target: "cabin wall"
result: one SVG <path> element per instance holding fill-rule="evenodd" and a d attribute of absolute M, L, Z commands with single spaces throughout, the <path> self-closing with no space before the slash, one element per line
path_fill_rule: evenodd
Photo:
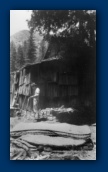
<path fill-rule="evenodd" d="M 21 109 L 25 109 L 32 110 L 32 101 L 30 102 L 28 106 L 27 105 L 27 101 L 29 97 L 29 96 L 33 95 L 36 88 L 37 87 L 41 88 L 40 89 L 40 93 L 39 104 L 40 108 L 53 107 L 59 107 L 63 105 L 67 107 L 88 106 L 91 106 L 91 104 L 95 104 L 95 85 L 96 87 L 95 79 L 96 81 L 95 74 L 95 57 L 90 53 L 88 54 L 84 52 L 80 52 L 81 56 L 71 60 L 48 60 L 37 64 L 31 65 L 28 66 L 19 71 L 19 75 L 17 77 L 18 81 L 16 84 L 13 78 L 11 78 L 11 103 L 13 98 L 15 91 L 17 91 L 19 96 L 18 99 L 19 105 Z M 33 83 L 37 84 L 37 86 L 32 86 Z"/>
<path fill-rule="evenodd" d="M 57 62 L 52 61 L 52 62 L 43 63 L 40 65 L 35 66 L 31 68 L 31 74 L 32 82 L 35 82 L 40 89 L 40 104 L 41 108 L 50 107 L 58 107 L 62 105 L 66 106 L 68 107 L 76 104 L 78 99 L 78 79 L 77 72 L 74 67 L 69 69 L 69 67 L 65 64 L 61 62 L 55 61 Z"/>

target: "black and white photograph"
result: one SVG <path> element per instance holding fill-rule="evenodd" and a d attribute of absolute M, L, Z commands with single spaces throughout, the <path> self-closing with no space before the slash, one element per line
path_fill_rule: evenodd
<path fill-rule="evenodd" d="M 96 160 L 96 10 L 10 10 L 10 160 Z"/>

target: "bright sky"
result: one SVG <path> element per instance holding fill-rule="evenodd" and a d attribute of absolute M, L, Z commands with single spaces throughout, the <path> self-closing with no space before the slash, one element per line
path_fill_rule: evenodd
<path fill-rule="evenodd" d="M 28 30 L 28 26 L 26 20 L 30 19 L 31 15 L 31 10 L 10 10 L 10 35 L 12 35 L 17 32 L 23 30 Z"/>

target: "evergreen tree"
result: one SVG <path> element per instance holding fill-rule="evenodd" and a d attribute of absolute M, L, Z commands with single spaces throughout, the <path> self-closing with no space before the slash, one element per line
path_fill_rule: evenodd
<path fill-rule="evenodd" d="M 34 63 L 36 59 L 36 48 L 33 36 L 33 29 L 31 29 L 30 34 L 29 42 L 28 49 L 28 57 L 29 63 Z"/>
<path fill-rule="evenodd" d="M 40 57 L 39 55 L 40 61 L 43 60 L 47 49 L 47 45 L 48 46 L 46 41 L 43 39 L 40 44 L 39 51 L 39 53 Z"/>
<path fill-rule="evenodd" d="M 22 46 L 23 50 L 23 54 L 24 62 L 26 65 L 28 62 L 28 48 L 29 46 L 28 41 L 24 41 L 23 48 Z"/>
<path fill-rule="evenodd" d="M 15 44 L 12 42 L 10 44 L 10 71 L 12 72 L 16 70 L 15 64 L 16 62 L 16 54 L 17 56 Z"/>
<path fill-rule="evenodd" d="M 18 47 L 16 59 L 16 69 L 20 69 L 25 63 L 23 53 L 23 49 L 21 45 Z"/>

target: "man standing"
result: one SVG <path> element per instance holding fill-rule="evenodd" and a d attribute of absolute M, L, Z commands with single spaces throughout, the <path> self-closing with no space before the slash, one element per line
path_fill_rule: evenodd
<path fill-rule="evenodd" d="M 33 112 L 36 119 L 38 119 L 38 112 L 39 108 L 38 110 L 39 106 L 38 108 L 39 100 L 40 90 L 41 89 L 37 88 L 36 87 L 34 95 L 29 97 L 28 99 L 28 104 L 29 102 L 29 100 L 32 99 L 33 99 Z"/>

